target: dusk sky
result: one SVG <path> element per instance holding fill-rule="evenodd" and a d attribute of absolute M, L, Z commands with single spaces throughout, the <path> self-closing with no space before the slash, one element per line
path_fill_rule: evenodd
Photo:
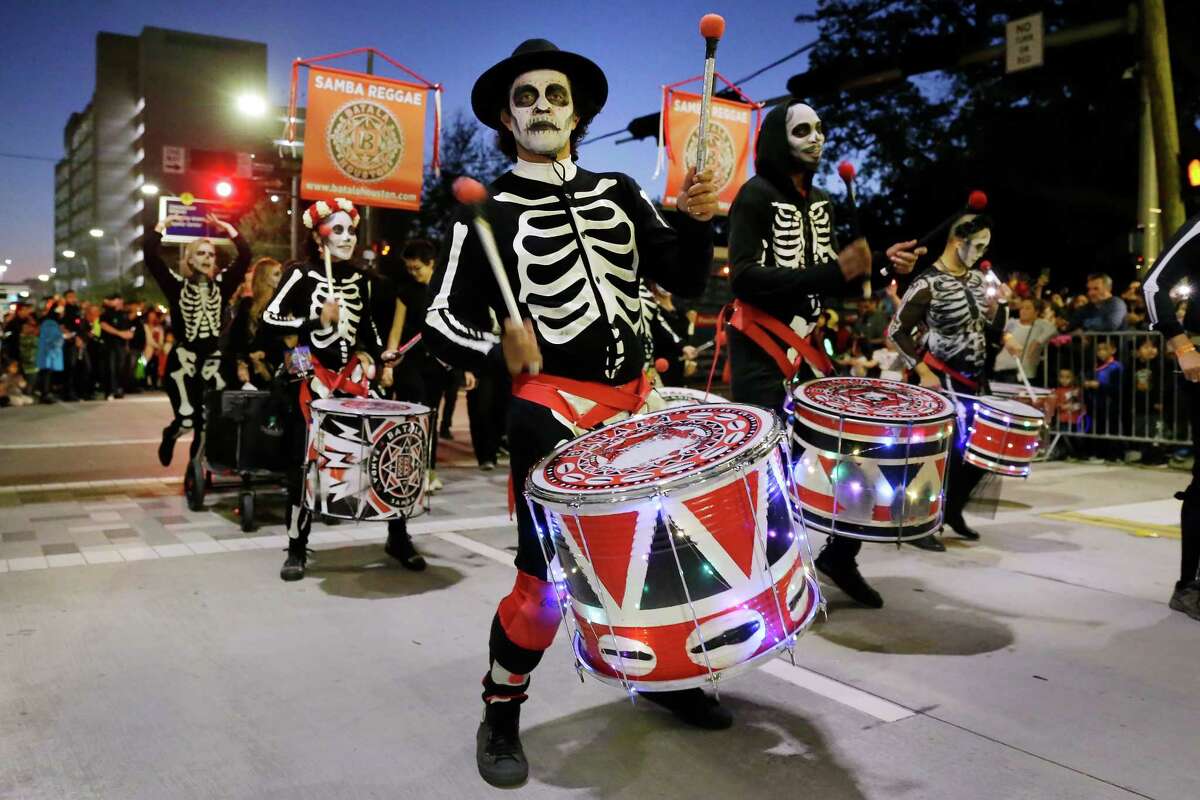
<path fill-rule="evenodd" d="M 286 104 L 291 60 L 372 45 L 446 88 L 444 106 L 447 116 L 467 108 L 473 79 L 527 38 L 542 37 L 594 59 L 605 70 L 611 86 L 609 102 L 590 129 L 596 135 L 624 127 L 631 118 L 657 110 L 662 85 L 700 73 L 704 59 L 697 21 L 706 12 L 722 13 L 728 24 L 718 55 L 718 70 L 734 81 L 814 39 L 815 27 L 796 24 L 793 17 L 814 7 L 817 0 L 772 0 L 750 3 L 694 2 L 690 0 L 538 3 L 468 2 L 419 3 L 366 0 L 350 4 L 299 1 L 250 3 L 215 0 L 198 4 L 95 0 L 88 2 L 52 0 L 12 5 L 0 34 L 0 108 L 4 108 L 0 152 L 0 201 L 9 224 L 0 240 L 0 259 L 14 259 L 5 279 L 18 280 L 46 271 L 53 262 L 53 166 L 62 155 L 62 130 L 70 114 L 86 107 L 94 89 L 95 37 L 100 30 L 137 36 L 145 25 L 265 42 L 268 46 L 270 102 Z M 581 162 L 593 169 L 625 171 L 655 195 L 661 194 L 662 177 L 654 181 L 655 145 L 650 140 L 618 145 L 611 139 L 584 148 Z M 805 67 L 804 54 L 745 85 L 751 98 L 782 95 L 786 78 Z M 349 69 L 362 69 L 362 59 L 344 62 Z"/>

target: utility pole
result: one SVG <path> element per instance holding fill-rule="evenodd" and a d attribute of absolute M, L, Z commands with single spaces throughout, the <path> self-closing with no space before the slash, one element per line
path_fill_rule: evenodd
<path fill-rule="evenodd" d="M 1156 167 L 1155 149 L 1149 83 L 1149 79 L 1143 68 L 1139 77 L 1141 88 L 1141 104 L 1139 124 L 1139 152 L 1138 226 L 1142 235 L 1140 248 L 1142 259 L 1140 269 L 1142 275 L 1148 273 L 1161 250 L 1162 209 L 1159 205 L 1159 194 Z"/>
<path fill-rule="evenodd" d="M 371 247 L 376 239 L 375 229 L 377 224 L 375 209 L 367 204 L 364 208 L 365 247 Z M 373 48 L 367 51 L 367 62 L 366 71 L 368 75 L 374 75 L 374 60 L 375 52 Z"/>
<path fill-rule="evenodd" d="M 1162 209 L 1160 235 L 1164 239 L 1173 234 L 1184 223 L 1185 215 L 1181 194 L 1182 186 L 1179 165 L 1180 147 L 1170 60 L 1165 9 L 1163 0 L 1142 0 L 1143 67 L 1148 83 L 1160 208 Z"/>

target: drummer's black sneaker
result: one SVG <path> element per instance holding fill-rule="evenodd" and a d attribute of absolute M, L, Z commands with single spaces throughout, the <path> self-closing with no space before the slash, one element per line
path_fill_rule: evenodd
<path fill-rule="evenodd" d="M 723 730 L 732 726 L 733 714 L 716 699 L 708 695 L 700 687 L 686 690 L 661 692 L 642 692 L 640 696 L 669 710 L 680 720 L 695 727 L 711 730 Z"/>
<path fill-rule="evenodd" d="M 425 560 L 416 549 L 409 534 L 405 531 L 395 531 L 389 530 L 387 541 L 385 545 L 385 552 L 400 562 L 402 566 L 412 571 L 422 571 L 426 569 L 427 564 Z"/>
<path fill-rule="evenodd" d="M 165 467 L 170 465 L 173 458 L 173 452 L 176 440 L 182 432 L 181 427 L 175 422 L 173 422 L 163 429 L 161 442 L 158 451 L 158 457 L 161 465 Z"/>
<path fill-rule="evenodd" d="M 931 552 L 945 552 L 945 546 L 934 534 L 930 534 L 921 538 L 904 542 L 907 544 Z"/>
<path fill-rule="evenodd" d="M 285 581 L 294 581 L 303 579 L 305 572 L 307 557 L 306 543 L 298 538 L 289 538 L 288 555 L 281 569 L 280 574 L 281 579 Z"/>
<path fill-rule="evenodd" d="M 944 521 L 945 525 L 962 538 L 971 541 L 976 541 L 980 539 L 980 534 L 976 531 L 969 527 L 962 515 L 955 517 L 947 517 Z"/>
<path fill-rule="evenodd" d="M 519 786 L 527 780 L 529 768 L 519 736 L 520 704 L 515 701 L 486 703 L 482 720 L 477 731 L 476 754 L 478 772 L 485 782 L 498 788 L 510 788 Z"/>
<path fill-rule="evenodd" d="M 852 599 L 864 606 L 877 609 L 884 606 L 883 598 L 865 581 L 853 560 L 843 563 L 828 557 L 828 550 L 824 550 L 814 561 L 817 570 Z"/>

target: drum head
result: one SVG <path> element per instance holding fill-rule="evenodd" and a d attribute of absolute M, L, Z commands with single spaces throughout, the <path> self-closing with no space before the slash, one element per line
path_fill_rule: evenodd
<path fill-rule="evenodd" d="M 655 390 L 668 408 L 692 405 L 726 403 L 727 399 L 714 393 L 707 393 L 703 390 L 685 387 L 660 387 Z"/>
<path fill-rule="evenodd" d="M 1043 413 L 1036 408 L 1025 403 L 1012 399 L 989 395 L 977 397 L 977 399 L 981 410 L 985 408 L 1007 416 L 1039 420 L 1043 419 Z"/>
<path fill-rule="evenodd" d="M 658 489 L 690 482 L 702 474 L 727 466 L 738 459 L 756 460 L 778 444 L 782 429 L 774 415 L 765 410 L 737 403 L 673 408 L 639 416 L 592 431 L 560 447 L 535 467 L 527 485 L 532 495 L 550 500 L 580 498 L 588 501 L 621 500 L 654 495 Z"/>
<path fill-rule="evenodd" d="M 414 403 L 370 398 L 328 398 L 315 400 L 310 404 L 313 409 L 321 412 L 378 417 L 419 415 L 430 413 L 430 409 L 426 406 Z"/>
<path fill-rule="evenodd" d="M 923 387 L 871 378 L 830 377 L 810 381 L 792 390 L 795 403 L 833 416 L 884 422 L 933 422 L 954 416 L 953 404 L 943 395 Z"/>

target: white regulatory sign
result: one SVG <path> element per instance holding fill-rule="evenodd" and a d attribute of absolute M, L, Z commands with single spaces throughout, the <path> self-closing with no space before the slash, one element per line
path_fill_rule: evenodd
<path fill-rule="evenodd" d="M 1043 65 L 1044 45 L 1043 15 L 1039 13 L 1009 21 L 1006 26 L 1006 72 L 1010 73 Z"/>

